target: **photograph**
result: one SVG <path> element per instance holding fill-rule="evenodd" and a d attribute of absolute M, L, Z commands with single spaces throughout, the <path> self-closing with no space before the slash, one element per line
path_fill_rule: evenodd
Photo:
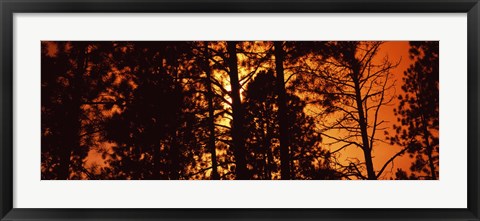
<path fill-rule="evenodd" d="M 41 43 L 41 82 L 41 172 L 41 180 L 346 180 L 392 180 L 440 180 L 439 173 L 440 138 L 439 127 L 439 41 L 217 41 L 62 41 L 48 40 Z"/>

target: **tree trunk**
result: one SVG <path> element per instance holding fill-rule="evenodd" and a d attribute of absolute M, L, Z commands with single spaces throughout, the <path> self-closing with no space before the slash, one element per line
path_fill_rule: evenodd
<path fill-rule="evenodd" d="M 265 136 L 265 153 L 266 179 L 271 180 L 272 178 L 273 165 L 274 161 L 273 160 L 273 156 L 271 144 L 272 132 L 273 134 L 271 127 L 273 126 L 269 124 L 270 115 L 271 116 L 273 114 L 268 111 L 272 109 L 271 105 L 267 106 L 269 107 L 264 107 L 264 112 L 266 113 L 265 117 L 266 121 Z"/>
<path fill-rule="evenodd" d="M 243 134 L 243 124 L 244 114 L 243 107 L 241 102 L 240 93 L 240 87 L 238 74 L 237 57 L 236 47 L 237 43 L 234 41 L 228 41 L 227 44 L 227 49 L 229 56 L 228 62 L 229 64 L 229 71 L 231 87 L 232 109 L 233 122 L 231 132 L 232 130 L 232 140 L 235 158 L 236 166 L 235 168 L 236 178 L 242 180 L 249 179 L 246 165 L 245 152 L 245 144 Z"/>
<path fill-rule="evenodd" d="M 432 157 L 433 148 L 431 144 L 430 145 L 429 133 L 427 127 L 427 121 L 426 121 L 424 116 L 422 115 L 423 133 L 424 137 L 423 135 L 426 144 L 427 158 L 428 156 L 429 165 L 431 173 L 431 179 L 433 180 L 437 180 L 437 178 L 435 166 L 433 162 L 433 155 Z"/>
<path fill-rule="evenodd" d="M 371 153 L 371 148 L 369 144 L 369 138 L 366 119 L 363 107 L 359 78 L 359 70 L 358 65 L 354 65 L 353 71 L 353 80 L 355 88 L 355 93 L 358 112 L 359 117 L 359 121 L 363 146 L 362 149 L 364 153 L 366 167 L 367 169 L 367 179 L 372 180 L 376 180 L 377 178 L 374 170 L 372 158 Z"/>
<path fill-rule="evenodd" d="M 278 98 L 277 102 L 278 108 L 278 119 L 280 130 L 280 150 L 281 172 L 281 179 L 286 180 L 291 179 L 289 142 L 288 124 L 286 110 L 286 96 L 284 76 L 284 70 L 283 63 L 284 59 L 283 42 L 274 41 L 274 46 L 276 74 L 276 91 Z"/>
<path fill-rule="evenodd" d="M 82 83 L 82 79 L 87 67 L 87 44 L 78 44 L 78 48 L 79 52 L 77 58 L 77 69 L 74 74 L 71 84 L 72 95 L 71 98 L 65 106 L 67 106 L 65 113 L 65 130 L 64 145 L 61 150 L 60 159 L 60 168 L 59 172 L 58 179 L 63 180 L 69 179 L 70 175 L 70 169 L 72 165 L 71 159 L 73 150 L 80 148 L 81 112 Z"/>
<path fill-rule="evenodd" d="M 208 144 L 211 156 L 212 165 L 212 169 L 211 180 L 217 180 L 219 179 L 217 159 L 216 158 L 215 132 L 214 117 L 214 113 L 213 98 L 214 96 L 211 84 L 211 72 L 209 64 L 209 59 L 208 42 L 204 42 L 205 63 L 204 67 L 206 75 L 207 81 L 206 81 L 208 105 L 208 114 L 209 112 L 208 120 L 209 140 Z"/>
<path fill-rule="evenodd" d="M 271 179 L 271 164 L 270 160 L 271 156 L 271 144 L 270 126 L 268 120 L 268 118 L 265 119 L 267 119 L 265 127 L 263 131 L 264 135 L 264 148 L 263 152 L 264 156 L 263 155 L 265 167 L 264 174 L 265 172 L 265 179 Z"/>

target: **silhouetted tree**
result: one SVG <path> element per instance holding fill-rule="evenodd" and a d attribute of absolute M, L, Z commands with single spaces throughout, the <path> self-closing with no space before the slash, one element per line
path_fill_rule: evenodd
<path fill-rule="evenodd" d="M 304 111 L 297 111 L 297 113 L 304 114 L 312 119 L 303 130 L 311 130 L 316 132 L 320 131 L 320 125 L 332 118 L 331 114 L 333 111 L 335 102 L 341 102 L 340 96 L 336 93 L 332 93 L 338 86 L 322 79 L 324 75 L 325 60 L 332 58 L 338 51 L 335 42 L 309 41 L 288 41 L 283 43 L 284 61 L 283 59 L 285 88 L 288 93 L 295 94 L 300 100 L 304 107 Z M 331 159 L 335 156 L 328 151 L 324 151 L 318 147 L 311 146 L 313 150 L 307 153 L 306 158 L 310 158 L 303 166 L 298 166 L 299 159 L 294 156 L 294 150 L 291 151 L 291 156 L 292 178 L 295 179 L 298 173 L 292 170 L 304 169 L 308 168 L 310 175 L 304 176 L 310 179 L 340 179 L 344 176 L 349 177 L 338 172 L 333 167 L 336 161 Z M 315 168 L 309 167 L 311 160 L 315 161 Z M 287 102 L 286 110 L 292 109 Z M 319 133 L 317 141 L 323 140 Z M 292 145 L 291 148 L 296 148 Z"/>
<path fill-rule="evenodd" d="M 126 87 L 122 96 L 126 101 L 121 110 L 112 116 L 105 126 L 104 139 L 115 144 L 113 153 L 109 162 L 110 168 L 105 168 L 104 174 L 112 174 L 113 178 L 134 179 L 186 179 L 187 168 L 193 161 L 194 152 L 199 150 L 197 139 L 198 120 L 190 110 L 195 109 L 196 93 L 192 93 L 188 84 L 181 75 L 187 75 L 184 70 L 188 68 L 178 61 L 189 61 L 184 56 L 191 47 L 182 43 L 160 42 L 143 42 L 134 44 L 130 66 L 135 77 L 134 87 Z"/>
<path fill-rule="evenodd" d="M 122 113 L 114 115 L 107 126 L 106 138 L 118 144 L 114 156 L 120 159 L 109 163 L 118 170 L 118 176 L 130 179 L 166 179 L 171 178 L 172 171 L 168 161 L 172 161 L 177 158 L 174 148 L 178 148 L 175 143 L 176 130 L 179 123 L 178 120 L 181 116 L 181 111 L 182 91 L 175 88 L 172 77 L 162 73 L 163 74 L 153 75 L 146 78 L 144 82 L 140 82 L 134 93 L 134 100 L 127 105 Z M 173 162 L 177 164 L 181 162 Z"/>
<path fill-rule="evenodd" d="M 287 109 L 286 102 L 285 82 L 283 62 L 284 62 L 284 57 L 283 42 L 276 41 L 274 42 L 275 54 L 275 59 L 276 81 L 276 87 L 275 87 L 278 98 L 277 97 L 278 111 L 278 115 L 280 131 L 280 146 L 281 174 L 281 178 L 286 180 L 290 179 L 290 166 L 290 153 L 289 134 L 287 122 L 286 109 Z"/>
<path fill-rule="evenodd" d="M 243 124 L 243 117 L 235 119 L 235 109 L 234 104 L 237 99 L 233 99 L 236 92 L 240 93 L 249 83 L 259 70 L 262 70 L 264 65 L 268 63 L 269 56 L 268 49 L 264 50 L 264 46 L 268 48 L 268 42 L 235 42 L 235 57 L 231 53 L 233 49 L 229 48 L 229 43 L 231 47 L 232 42 L 211 42 L 209 50 L 210 60 L 213 76 L 210 78 L 213 91 L 214 98 L 220 102 L 223 108 L 217 109 L 216 117 L 220 115 L 220 119 L 216 121 L 216 141 L 218 141 L 217 148 L 223 148 L 227 145 L 226 154 L 221 154 L 218 159 L 218 163 L 222 170 L 221 179 L 241 178 L 236 177 L 236 166 L 237 162 L 235 159 L 237 155 L 235 145 L 237 138 L 232 134 L 237 133 L 234 127 L 235 124 Z M 248 170 L 253 168 L 246 168 L 246 172 L 245 179 L 249 179 L 251 174 Z M 237 82 L 236 77 L 238 80 L 238 91 L 234 89 L 232 82 Z M 241 155 L 245 156 L 245 150 L 241 150 Z M 245 145 L 244 136 L 242 138 L 243 147 Z M 243 100 L 240 96 L 240 104 Z M 236 62 L 231 60 L 236 59 Z"/>
<path fill-rule="evenodd" d="M 67 87 L 66 83 L 70 77 L 67 73 L 72 66 L 64 65 L 69 63 L 69 55 L 63 51 L 65 44 L 60 44 L 50 45 L 46 42 L 42 42 L 42 86 L 42 122 L 41 120 L 42 128 L 42 178 L 49 179 L 67 179 L 70 160 L 69 153 L 73 147 L 68 146 L 63 138 L 63 134 L 67 126 L 63 120 L 66 116 L 63 110 L 64 104 L 68 102 L 68 98 L 66 94 L 61 93 Z M 49 52 L 54 51 L 48 47 L 55 47 L 55 52 Z"/>
<path fill-rule="evenodd" d="M 394 85 L 389 72 L 399 64 L 392 64 L 386 57 L 379 64 L 375 63 L 375 58 L 382 42 L 333 42 L 332 45 L 338 53 L 333 55 L 333 59 L 326 60 L 323 70 L 320 71 L 319 76 L 325 83 L 333 86 L 333 90 L 327 90 L 322 92 L 339 98 L 332 108 L 328 111 L 341 114 L 337 119 L 332 122 L 322 125 L 327 130 L 334 130 L 339 132 L 340 136 L 332 136 L 324 132 L 323 135 L 334 141 L 333 143 L 341 145 L 340 149 L 332 151 L 332 154 L 349 147 L 356 147 L 361 149 L 364 155 L 364 161 L 352 161 L 347 165 L 340 166 L 347 171 L 346 174 L 352 175 L 362 179 L 377 179 L 383 172 L 388 164 L 392 162 L 394 158 L 401 154 L 404 150 L 390 159 L 377 172 L 374 168 L 372 152 L 376 143 L 382 143 L 387 144 L 382 140 L 377 138 L 378 132 L 387 129 L 382 125 L 386 122 L 380 118 L 379 111 L 382 107 L 390 103 L 394 97 L 391 93 Z M 366 175 L 361 172 L 364 168 Z"/>
<path fill-rule="evenodd" d="M 281 137 L 278 114 L 279 114 L 278 102 L 278 97 L 276 87 L 277 80 L 272 71 L 261 71 L 255 77 L 253 81 L 249 83 L 247 88 L 244 93 L 245 119 L 247 156 L 247 161 L 252 169 L 252 179 L 277 179 L 281 178 L 279 173 L 281 166 L 280 137 Z M 327 169 L 323 160 L 327 154 L 320 146 L 321 138 L 315 127 L 315 123 L 312 117 L 306 115 L 304 111 L 305 103 L 298 97 L 292 94 L 286 93 L 286 104 L 288 107 L 284 120 L 287 126 L 289 133 L 285 135 L 291 142 L 291 148 L 289 152 L 292 167 L 291 174 L 292 178 L 307 179 L 321 179 L 322 175 L 318 171 Z"/>
<path fill-rule="evenodd" d="M 106 57 L 103 48 L 92 42 L 43 42 L 42 65 L 42 169 L 42 177 L 49 179 L 79 179 L 84 171 L 84 159 L 90 149 L 90 145 L 93 141 L 90 136 L 96 129 L 94 121 L 86 112 L 84 105 L 91 102 L 100 92 L 103 85 L 103 79 L 109 66 L 105 64 Z M 55 53 L 49 55 L 48 47 L 56 47 Z M 53 173 L 54 177 L 50 177 Z"/>
<path fill-rule="evenodd" d="M 249 84 L 244 92 L 245 118 L 246 143 L 248 164 L 250 164 L 252 169 L 252 179 L 278 179 L 279 166 L 277 165 L 279 161 L 279 152 L 278 141 L 279 137 L 278 114 L 278 106 L 276 102 L 275 85 L 275 77 L 271 71 L 267 72 L 262 71 L 256 75 L 253 81 Z"/>
<path fill-rule="evenodd" d="M 410 168 L 412 173 L 410 178 L 425 178 L 434 180 L 438 179 L 439 127 L 439 41 L 430 41 L 428 42 L 410 42 L 410 56 L 415 62 L 404 73 L 402 89 L 404 94 L 397 96 L 400 102 L 395 112 L 398 117 L 400 125 L 395 125 L 396 135 L 390 138 L 392 143 L 405 147 L 412 158 L 414 157 L 415 161 Z M 395 176 L 406 179 L 406 172 L 399 170 Z M 421 175 L 428 174 L 427 177 Z"/>
<path fill-rule="evenodd" d="M 213 99 L 214 101 L 214 93 L 212 87 L 212 78 L 211 74 L 210 61 L 209 42 L 205 41 L 204 44 L 204 70 L 206 74 L 206 82 L 208 105 L 208 120 L 209 140 L 208 145 L 209 145 L 208 149 L 210 150 L 212 164 L 212 168 L 211 179 L 217 180 L 219 179 L 217 159 L 216 158 L 215 123 L 215 119 L 214 108 L 215 110 Z"/>
<path fill-rule="evenodd" d="M 234 41 L 228 41 L 227 44 L 229 72 L 230 81 L 231 87 L 232 109 L 232 141 L 234 150 L 235 158 L 236 165 L 235 172 L 237 179 L 249 179 L 245 159 L 245 144 L 243 135 L 244 133 L 243 125 L 244 115 L 243 107 L 241 102 L 240 93 L 240 85 L 239 81 L 238 72 L 237 49 L 236 50 L 237 43 Z"/>

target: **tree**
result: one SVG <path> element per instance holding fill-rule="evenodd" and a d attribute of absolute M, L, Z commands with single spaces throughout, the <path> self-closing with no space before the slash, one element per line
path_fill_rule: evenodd
<path fill-rule="evenodd" d="M 439 130 L 439 41 L 431 41 L 429 42 L 410 42 L 410 56 L 415 62 L 404 73 L 402 89 L 404 93 L 398 96 L 399 103 L 398 107 L 395 111 L 395 115 L 398 116 L 399 125 L 395 125 L 396 135 L 390 138 L 392 144 L 397 144 L 406 148 L 411 157 L 416 159 L 410 169 L 412 173 L 410 178 L 423 178 L 436 180 L 438 177 Z M 399 170 L 396 175 L 398 177 L 406 177 L 406 172 Z M 428 174 L 428 176 L 421 176 L 424 174 Z"/>
<path fill-rule="evenodd" d="M 239 81 L 238 72 L 237 49 L 236 50 L 237 43 L 234 41 L 227 41 L 227 49 L 229 57 L 228 63 L 229 67 L 229 74 L 231 87 L 232 109 L 232 115 L 233 119 L 232 126 L 232 140 L 234 151 L 236 165 L 235 172 L 238 179 L 249 179 L 245 158 L 245 144 L 243 135 L 244 131 L 243 127 L 244 113 L 243 107 L 241 102 L 240 93 L 240 85 Z"/>
<path fill-rule="evenodd" d="M 63 110 L 64 104 L 68 102 L 68 98 L 66 94 L 59 93 L 65 90 L 67 78 L 71 78 L 67 74 L 71 66 L 58 64 L 67 64 L 69 60 L 69 54 L 64 52 L 65 44 L 57 44 L 42 42 L 42 95 L 42 141 L 42 179 L 67 179 L 69 175 L 68 172 L 70 165 L 70 157 L 69 153 L 72 147 L 67 145 L 63 138 L 63 134 L 67 126 L 64 120 L 66 116 Z M 55 52 L 49 54 L 49 47 L 56 47 Z"/>
<path fill-rule="evenodd" d="M 341 147 L 331 153 L 336 153 L 347 148 L 355 147 L 360 148 L 364 156 L 364 161 L 357 160 L 351 162 L 347 165 L 340 164 L 341 169 L 343 169 L 348 176 L 354 176 L 361 179 L 376 179 L 381 176 L 387 165 L 391 163 L 395 157 L 403 153 L 404 149 L 388 160 L 378 171 L 374 168 L 372 152 L 377 143 L 386 143 L 382 140 L 377 138 L 378 131 L 383 131 L 387 128 L 383 126 L 386 120 L 382 120 L 379 114 L 380 109 L 391 102 L 393 98 L 392 91 L 394 84 L 391 78 L 391 70 L 399 64 L 393 64 L 385 57 L 378 65 L 375 61 L 381 42 L 332 42 L 332 45 L 338 53 L 334 55 L 332 59 L 326 60 L 323 66 L 323 70 L 319 71 L 318 76 L 326 85 L 334 86 L 328 90 L 320 91 L 328 96 L 337 98 L 332 108 L 328 112 L 339 114 L 336 120 L 323 125 L 325 131 L 335 130 L 340 136 L 333 136 L 323 131 L 322 135 L 333 141 L 331 143 Z M 366 171 L 365 175 L 362 171 Z"/>
<path fill-rule="evenodd" d="M 286 180 L 290 179 L 290 166 L 290 153 L 289 134 L 287 122 L 286 109 L 287 109 L 286 102 L 285 82 L 283 62 L 284 62 L 284 57 L 283 42 L 274 41 L 275 55 L 276 84 L 275 88 L 277 93 L 278 115 L 280 131 L 280 146 L 281 174 L 281 178 Z"/>
<path fill-rule="evenodd" d="M 245 122 L 244 120 L 245 129 L 247 156 L 247 161 L 252 169 L 252 179 L 278 179 L 278 172 L 280 167 L 277 165 L 279 160 L 278 147 L 278 142 L 279 136 L 278 115 L 275 90 L 275 78 L 272 71 L 258 73 L 251 83 L 250 82 L 244 92 Z"/>
<path fill-rule="evenodd" d="M 281 138 L 278 100 L 277 89 L 277 80 L 272 71 L 260 71 L 248 85 L 244 93 L 245 119 L 247 158 L 248 165 L 252 168 L 252 179 L 283 179 L 279 173 L 281 166 L 281 147 L 279 142 Z M 319 134 L 315 129 L 314 119 L 304 113 L 305 103 L 300 98 L 293 94 L 287 92 L 285 101 L 288 107 L 284 120 L 287 126 L 289 133 L 285 135 L 291 141 L 289 153 L 292 167 L 290 174 L 292 178 L 305 179 L 322 179 L 326 177 L 318 173 L 321 169 L 327 169 L 321 159 L 325 157 L 328 153 L 320 147 L 321 138 Z"/>
<path fill-rule="evenodd" d="M 90 149 L 90 144 L 94 141 L 90 135 L 96 132 L 95 119 L 91 119 L 84 107 L 101 93 L 101 89 L 104 85 L 105 71 L 110 68 L 105 51 L 110 51 L 111 43 L 79 42 L 42 42 L 43 51 L 42 56 L 42 178 L 51 179 L 80 179 L 85 170 L 84 165 L 84 159 Z M 50 51 L 49 47 L 55 48 L 54 52 Z"/>
<path fill-rule="evenodd" d="M 134 100 L 126 106 L 124 111 L 120 114 L 116 114 L 109 121 L 105 135 L 108 140 L 113 141 L 118 144 L 114 156 L 121 159 L 110 163 L 113 167 L 117 167 L 119 174 L 125 174 L 125 178 L 132 179 L 166 179 L 171 177 L 173 168 L 167 168 L 169 162 L 163 156 L 167 155 L 173 159 L 176 158 L 174 148 L 177 148 L 174 143 L 175 130 L 178 124 L 177 120 L 181 113 L 181 91 L 175 89 L 172 78 L 167 75 L 162 76 L 150 76 L 146 82 L 142 82 L 134 92 Z M 167 106 L 163 104 L 170 104 Z M 153 95 L 156 99 L 152 98 Z"/>
<path fill-rule="evenodd" d="M 103 133 L 103 139 L 114 144 L 113 151 L 108 162 L 110 167 L 104 169 L 104 175 L 114 179 L 188 179 L 187 171 L 190 166 L 194 167 L 194 155 L 201 149 L 198 139 L 203 131 L 198 125 L 200 124 L 195 112 L 198 93 L 192 89 L 189 73 L 189 58 L 190 45 L 180 42 L 176 43 L 166 42 L 142 42 L 133 45 L 129 65 L 134 77 L 134 82 L 124 81 L 122 89 L 117 89 L 117 92 L 122 92 L 116 98 L 125 100 L 120 106 L 121 110 L 115 113 L 105 124 L 106 129 Z"/>
<path fill-rule="evenodd" d="M 210 61 L 209 42 L 205 41 L 204 44 L 204 70 L 206 74 L 206 82 L 205 82 L 207 90 L 208 108 L 208 119 L 209 141 L 208 143 L 210 151 L 212 164 L 212 172 L 211 179 L 218 180 L 219 178 L 218 169 L 218 165 L 216 157 L 215 125 L 214 104 L 214 93 L 212 87 L 212 78 L 211 74 Z"/>
<path fill-rule="evenodd" d="M 222 171 L 220 175 L 221 179 L 239 179 L 237 167 L 243 165 L 242 160 L 238 161 L 237 158 L 241 159 L 246 157 L 245 146 L 245 138 L 243 134 L 246 133 L 245 128 L 240 128 L 243 132 L 238 137 L 238 129 L 235 129 L 236 124 L 241 124 L 236 126 L 238 128 L 244 124 L 244 118 L 242 109 L 238 107 L 238 103 L 243 104 L 241 94 L 251 81 L 251 80 L 259 71 L 263 70 L 265 64 L 268 64 L 270 53 L 269 42 L 211 42 L 209 50 L 209 55 L 211 66 L 212 75 L 210 81 L 212 86 L 214 99 L 220 106 L 215 115 L 218 118 L 215 123 L 216 129 L 216 133 L 217 149 L 221 148 L 226 150 L 226 154 L 221 154 L 218 158 L 218 164 Z M 245 174 L 243 179 L 250 179 L 252 168 L 245 164 Z M 239 137 L 242 148 L 238 149 Z M 236 47 L 231 47 L 233 43 Z M 238 157 L 239 154 L 244 157 Z"/>

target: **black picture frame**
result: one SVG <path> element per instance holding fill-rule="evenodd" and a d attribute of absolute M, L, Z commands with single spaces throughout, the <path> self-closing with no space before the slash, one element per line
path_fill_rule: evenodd
<path fill-rule="evenodd" d="M 479 23 L 480 5 L 478 0 L 341 0 L 334 1 L 328 0 L 232 0 L 228 1 L 216 0 L 95 0 L 74 1 L 60 0 L 0 0 L 1 19 L 0 64 L 1 69 L 0 80 L 1 85 L 0 154 L 0 185 L 1 189 L 0 212 L 1 220 L 131 220 L 144 219 L 169 220 L 318 220 L 479 220 L 479 158 L 479 91 Z M 171 13 L 175 12 L 212 13 L 277 13 L 399 13 L 468 13 L 468 185 L 468 208 L 464 209 L 21 209 L 13 208 L 13 119 L 14 112 L 13 107 L 13 13 L 83 13 L 81 12 L 96 13 Z"/>

